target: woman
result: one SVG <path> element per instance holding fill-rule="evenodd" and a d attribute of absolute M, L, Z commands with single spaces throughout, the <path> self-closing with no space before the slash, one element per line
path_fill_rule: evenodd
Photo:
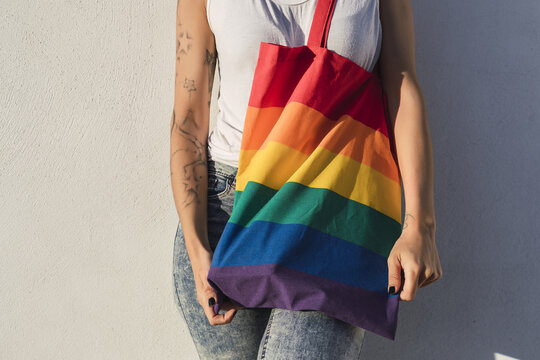
<path fill-rule="evenodd" d="M 242 128 L 258 53 L 259 41 L 295 46 L 304 45 L 317 0 L 197 0 L 193 1 L 179 0 L 177 18 L 177 53 L 175 99 L 171 128 L 171 174 L 174 198 L 180 219 L 174 249 L 174 283 L 177 301 L 201 359 L 308 359 L 325 358 L 346 359 L 359 358 L 365 331 L 318 311 L 295 311 L 283 309 L 251 308 L 238 308 L 229 303 L 222 307 L 224 313 L 215 314 L 212 307 L 218 296 L 207 280 L 213 252 L 232 210 Z M 388 96 L 388 111 L 394 125 L 395 139 L 407 206 L 402 233 L 388 257 L 389 293 L 400 291 L 400 300 L 413 301 L 417 290 L 439 279 L 442 273 L 434 238 L 435 232 L 431 142 L 427 123 L 424 99 L 415 74 L 413 24 L 410 0 L 337 0 L 328 36 L 328 48 L 356 62 L 370 72 L 379 58 L 382 84 Z M 216 129 L 209 135 L 209 106 L 218 53 L 221 82 L 218 103 L 219 110 Z"/>

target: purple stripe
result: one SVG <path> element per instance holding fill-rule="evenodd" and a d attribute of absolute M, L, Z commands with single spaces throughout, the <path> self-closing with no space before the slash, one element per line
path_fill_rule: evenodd
<path fill-rule="evenodd" d="M 333 281 L 275 264 L 266 265 L 211 267 L 208 274 L 208 281 L 218 293 L 220 298 L 213 310 L 218 311 L 223 301 L 229 300 L 238 305 L 248 308 L 280 308 L 292 310 L 318 310 L 355 326 L 363 328 L 391 340 L 395 339 L 399 301 L 399 295 L 392 295 L 384 296 L 375 292 L 338 282 Z"/>

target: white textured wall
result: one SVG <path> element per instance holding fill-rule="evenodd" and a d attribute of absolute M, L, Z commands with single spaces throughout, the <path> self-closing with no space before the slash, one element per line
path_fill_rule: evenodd
<path fill-rule="evenodd" d="M 173 98 L 175 53 L 175 21 L 176 1 L 0 1 L 0 100 L 1 104 L 0 211 L 1 260 L 0 265 L 0 359 L 190 359 L 194 349 L 174 302 L 171 273 L 173 243 L 177 220 L 169 179 L 169 138 Z"/>
<path fill-rule="evenodd" d="M 196 359 L 194 348 L 174 302 L 171 279 L 172 251 L 177 219 L 169 179 L 169 124 L 173 100 L 175 16 L 176 2 L 119 1 L 0 1 L 0 254 L 0 359 Z M 415 302 L 400 304 L 400 321 L 396 343 L 368 333 L 362 359 L 496 359 L 498 353 L 523 360 L 535 359 L 540 315 L 536 305 L 540 292 L 536 282 L 539 272 L 539 154 L 540 44 L 540 4 L 536 1 L 413 1 L 416 25 L 418 74 L 427 100 L 436 161 L 437 240 L 444 271 L 444 279 L 418 292 Z"/>

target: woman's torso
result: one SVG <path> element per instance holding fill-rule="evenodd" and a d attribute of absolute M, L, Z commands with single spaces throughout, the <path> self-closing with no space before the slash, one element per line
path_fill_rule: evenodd
<path fill-rule="evenodd" d="M 261 41 L 289 46 L 300 46 L 306 44 L 317 0 L 206 0 L 208 22 L 215 37 L 218 60 L 216 73 L 220 75 L 220 86 L 217 99 L 218 111 L 215 128 L 210 133 L 208 139 L 208 154 L 211 159 L 237 167 L 240 149 L 243 127 L 259 50 L 259 45 Z M 337 0 L 329 29 L 327 44 L 328 49 L 348 58 L 367 70 L 371 72 L 379 56 L 382 40 L 382 29 L 379 18 L 379 7 L 378 0 Z"/>

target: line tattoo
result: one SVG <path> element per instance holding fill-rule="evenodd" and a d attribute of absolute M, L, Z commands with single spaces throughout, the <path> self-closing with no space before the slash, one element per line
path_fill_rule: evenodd
<path fill-rule="evenodd" d="M 217 55 L 217 51 L 213 52 L 212 52 L 207 49 L 206 50 L 206 55 L 204 64 L 208 66 L 208 88 L 209 94 L 208 107 L 210 107 L 211 96 L 212 94 L 213 83 L 215 72 L 216 63 Z"/>
<path fill-rule="evenodd" d="M 171 123 L 172 123 L 171 126 L 170 134 L 172 135 L 173 131 L 176 126 L 176 121 L 175 110 L 173 110 L 172 120 Z"/>
<path fill-rule="evenodd" d="M 413 215 L 409 213 L 406 213 L 404 217 L 403 225 L 402 230 L 403 230 L 408 226 L 408 222 L 409 218 L 415 219 Z"/>
<path fill-rule="evenodd" d="M 188 111 L 182 123 L 182 125 L 186 125 L 190 126 L 190 125 L 198 129 L 199 127 L 196 121 L 195 120 L 194 114 L 192 110 L 193 109 L 188 109 Z"/>
<path fill-rule="evenodd" d="M 173 127 L 171 128 L 171 132 L 175 129 L 179 131 L 180 135 L 187 140 L 186 147 L 176 149 L 171 155 L 171 161 L 178 154 L 182 152 L 190 153 L 193 159 L 190 163 L 183 165 L 183 180 L 184 190 L 186 194 L 184 198 L 183 206 L 186 207 L 193 203 L 200 203 L 200 191 L 204 190 L 202 186 L 203 175 L 207 168 L 206 154 L 204 145 L 196 136 L 185 129 L 181 126 L 191 123 L 195 123 L 192 110 L 188 109 L 186 116 L 181 125 L 176 120 L 175 112 L 173 110 Z"/>

